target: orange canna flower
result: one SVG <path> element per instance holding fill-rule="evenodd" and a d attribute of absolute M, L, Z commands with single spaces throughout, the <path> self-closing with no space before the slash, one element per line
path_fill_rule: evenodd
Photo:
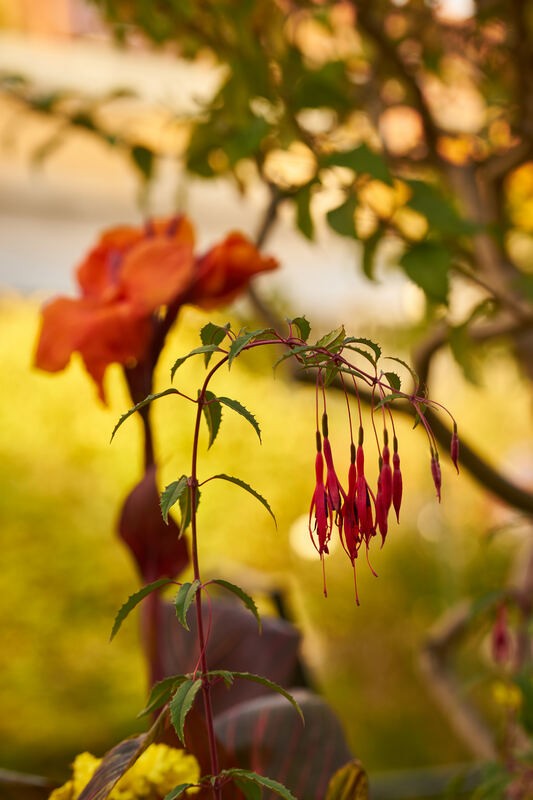
<path fill-rule="evenodd" d="M 195 276 L 187 301 L 205 309 L 209 309 L 226 304 L 235 298 L 248 284 L 255 274 L 276 269 L 279 263 L 273 258 L 263 256 L 251 241 L 238 232 L 231 232 L 223 242 L 213 247 L 197 261 Z"/>
<path fill-rule="evenodd" d="M 194 259 L 194 231 L 188 219 L 183 216 L 152 221 L 142 228 L 123 226 L 106 231 L 78 268 L 76 275 L 82 297 L 75 299 L 60 297 L 43 307 L 42 324 L 35 360 L 36 367 L 53 372 L 65 369 L 74 351 L 80 354 L 88 372 L 97 385 L 100 398 L 105 402 L 103 383 L 106 368 L 112 363 L 133 365 L 147 356 L 157 323 L 155 312 L 163 306 L 174 306 L 174 315 L 181 304 L 188 302 L 207 309 L 225 304 L 234 298 L 257 272 L 273 269 L 278 265 L 274 259 L 262 256 L 252 243 L 239 233 L 233 233 L 198 259 Z"/>

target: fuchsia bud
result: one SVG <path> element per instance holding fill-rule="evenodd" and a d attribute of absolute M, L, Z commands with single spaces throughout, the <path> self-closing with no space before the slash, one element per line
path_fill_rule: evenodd
<path fill-rule="evenodd" d="M 382 545 L 383 547 L 388 530 L 387 510 L 385 506 L 385 501 L 382 483 L 381 474 L 378 479 L 376 499 L 375 500 L 376 523 L 382 538 Z"/>
<path fill-rule="evenodd" d="M 367 486 L 364 471 L 364 453 L 362 445 L 363 443 L 363 431 L 360 427 L 359 436 L 359 443 L 357 448 L 356 459 L 357 482 L 356 485 L 356 507 L 360 530 L 363 532 L 367 527 L 366 521 L 367 513 Z"/>
<path fill-rule="evenodd" d="M 342 498 L 343 491 L 335 471 L 330 443 L 328 437 L 328 428 L 327 415 L 325 412 L 322 419 L 323 441 L 323 450 L 327 468 L 326 484 L 328 497 L 330 508 L 335 510 L 338 514 L 341 510 Z"/>
<path fill-rule="evenodd" d="M 458 460 L 459 458 L 459 440 L 457 430 L 457 426 L 455 422 L 454 423 L 453 432 L 451 441 L 450 452 L 451 459 L 455 467 L 458 474 L 459 474 Z"/>
<path fill-rule="evenodd" d="M 383 500 L 384 507 L 387 514 L 392 503 L 392 472 L 390 464 L 390 453 L 387 441 L 387 436 L 385 431 L 385 444 L 382 451 L 382 462 L 380 472 L 380 477 Z"/>
<path fill-rule="evenodd" d="M 501 664 L 508 662 L 511 654 L 512 642 L 507 619 L 507 609 L 505 605 L 501 604 L 498 609 L 495 623 L 492 632 L 492 654 L 495 662 Z"/>
<path fill-rule="evenodd" d="M 342 508 L 342 523 L 341 540 L 344 548 L 353 563 L 357 557 L 361 541 L 358 523 L 358 516 L 356 504 L 356 495 L 357 475 L 355 463 L 356 458 L 354 445 L 352 443 L 351 448 L 351 461 L 348 476 L 348 491 L 345 496 Z"/>
<path fill-rule="evenodd" d="M 440 464 L 439 461 L 438 452 L 436 451 L 432 451 L 431 462 L 431 472 L 433 480 L 436 490 L 438 500 L 441 501 L 441 485 L 442 481 Z"/>
<path fill-rule="evenodd" d="M 403 489 L 403 482 L 400 467 L 400 458 L 397 451 L 398 445 L 396 437 L 393 438 L 393 461 L 392 484 L 392 502 L 396 515 L 397 520 L 399 523 L 399 514 L 401 505 Z"/>

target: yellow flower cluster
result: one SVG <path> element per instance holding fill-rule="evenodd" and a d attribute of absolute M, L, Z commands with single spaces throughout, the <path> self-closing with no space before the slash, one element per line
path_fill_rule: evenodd
<path fill-rule="evenodd" d="M 126 773 L 119 780 L 109 795 L 109 800 L 159 800 L 181 783 L 196 783 L 200 776 L 199 766 L 194 756 L 186 754 L 183 750 L 174 749 L 163 744 L 151 744 Z M 50 794 L 49 800 L 76 800 L 99 766 L 102 760 L 85 751 L 77 756 L 73 764 L 73 778 Z M 189 790 L 186 796 L 194 794 L 197 790 Z"/>

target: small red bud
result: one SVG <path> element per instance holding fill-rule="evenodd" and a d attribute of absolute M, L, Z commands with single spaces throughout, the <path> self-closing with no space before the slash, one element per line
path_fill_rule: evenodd
<path fill-rule="evenodd" d="M 390 452 L 387 444 L 385 444 L 382 453 L 382 463 L 380 473 L 380 478 L 383 497 L 383 501 L 386 513 L 389 511 L 392 501 L 392 472 L 390 464 Z"/>
<path fill-rule="evenodd" d="M 454 422 L 454 428 L 451 441 L 450 452 L 451 459 L 455 467 L 458 474 L 459 474 L 458 460 L 459 458 L 459 440 L 457 432 L 457 427 Z"/>
<path fill-rule="evenodd" d="M 512 643 L 507 618 L 507 608 L 503 603 L 498 609 L 496 620 L 492 632 L 492 653 L 495 663 L 504 664 L 510 659 Z"/>
<path fill-rule="evenodd" d="M 431 472 L 433 480 L 436 490 L 438 500 L 441 501 L 441 485 L 442 483 L 441 470 L 437 451 L 433 451 L 431 459 Z"/>
<path fill-rule="evenodd" d="M 393 456 L 392 489 L 392 502 L 396 515 L 397 520 L 399 523 L 399 514 L 401 505 L 403 489 L 403 482 L 400 467 L 400 458 L 398 453 L 394 451 Z"/>

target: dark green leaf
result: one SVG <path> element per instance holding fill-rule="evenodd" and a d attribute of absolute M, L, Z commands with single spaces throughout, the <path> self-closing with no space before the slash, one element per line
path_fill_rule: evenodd
<path fill-rule="evenodd" d="M 218 474 L 209 479 L 221 479 L 235 484 L 239 486 L 256 498 L 266 509 L 273 519 L 276 525 L 277 525 L 275 517 L 266 499 L 245 482 L 235 477 L 224 474 Z"/>
<path fill-rule="evenodd" d="M 268 688 L 284 697 L 293 707 L 300 717 L 303 723 L 305 724 L 303 713 L 298 703 L 292 695 L 285 689 L 278 684 L 262 676 L 247 672 L 240 672 L 231 670 L 211 670 L 206 674 L 213 676 L 225 674 L 230 675 L 234 678 L 247 680 L 261 685 Z"/>
<path fill-rule="evenodd" d="M 322 162 L 324 166 L 337 166 L 350 168 L 355 172 L 359 174 L 367 174 L 374 178 L 392 186 L 392 178 L 386 163 L 382 155 L 373 151 L 364 143 L 354 149 L 349 151 L 342 151 L 328 154 Z"/>
<path fill-rule="evenodd" d="M 220 402 L 221 398 L 217 398 L 215 394 L 208 390 L 206 390 L 204 395 L 207 402 L 201 406 L 207 425 L 209 433 L 209 439 L 208 448 L 210 448 L 214 442 L 218 433 L 220 427 L 222 416 L 222 411 Z"/>
<path fill-rule="evenodd" d="M 341 235 L 353 238 L 357 238 L 357 233 L 355 227 L 355 221 L 354 216 L 357 204 L 354 195 L 350 194 L 346 200 L 339 206 L 327 212 L 327 219 L 330 226 L 335 232 Z"/>
<path fill-rule="evenodd" d="M 254 772 L 242 769 L 234 768 L 235 769 L 221 770 L 220 777 L 230 777 L 239 782 L 239 787 L 247 783 L 252 783 L 258 786 L 269 789 L 285 800 L 298 800 L 285 786 L 278 782 Z M 252 800 L 255 800 L 256 795 L 248 795 Z"/>
<path fill-rule="evenodd" d="M 237 401 L 226 397 L 219 397 L 218 399 L 220 403 L 230 408 L 247 420 L 256 432 L 261 443 L 261 431 L 256 419 L 244 406 Z"/>
<path fill-rule="evenodd" d="M 249 344 L 254 341 L 263 337 L 267 333 L 272 329 L 261 329 L 254 331 L 240 334 L 232 343 L 229 350 L 228 366 L 230 367 L 235 357 Z"/>
<path fill-rule="evenodd" d="M 186 630 L 190 630 L 187 621 L 187 614 L 189 609 L 195 598 L 197 593 L 201 586 L 200 580 L 195 579 L 193 582 L 189 582 L 183 583 L 179 589 L 174 602 L 175 603 L 176 615 L 179 622 Z"/>
<path fill-rule="evenodd" d="M 116 616 L 111 633 L 111 640 L 115 637 L 123 622 L 129 614 L 147 595 L 161 587 L 172 583 L 172 580 L 168 578 L 159 578 L 159 579 L 146 585 L 141 589 L 129 597 L 119 610 Z"/>
<path fill-rule="evenodd" d="M 204 346 L 213 345 L 219 346 L 227 335 L 231 327 L 230 323 L 228 323 L 224 326 L 220 326 L 210 322 L 201 329 L 200 333 L 201 341 Z M 207 367 L 212 356 L 212 352 L 206 352 L 204 357 L 205 359 L 205 366 Z"/>
<path fill-rule="evenodd" d="M 375 355 L 375 359 L 374 363 L 377 363 L 382 353 L 381 347 L 373 341 L 366 338 L 358 337 L 347 337 L 345 340 L 345 347 L 353 343 L 363 345 L 367 347 L 372 350 Z"/>
<path fill-rule="evenodd" d="M 305 353 L 312 353 L 312 345 L 302 345 L 300 346 L 292 347 L 287 351 L 280 356 L 276 361 L 273 366 L 274 371 L 278 365 L 284 361 L 292 357 L 299 355 L 305 360 Z"/>
<path fill-rule="evenodd" d="M 238 586 L 223 579 L 215 579 L 209 582 L 218 585 L 222 587 L 236 595 L 252 613 L 257 620 L 259 629 L 261 632 L 261 619 L 256 605 L 253 599 L 242 589 Z"/>
<path fill-rule="evenodd" d="M 234 785 L 242 792 L 246 800 L 261 800 L 263 796 L 263 792 L 260 785 L 244 779 L 235 777 L 233 780 Z"/>
<path fill-rule="evenodd" d="M 317 341 L 313 347 L 327 349 L 330 353 L 334 353 L 341 349 L 345 339 L 345 331 L 344 326 L 341 326 L 336 329 L 326 334 Z"/>
<path fill-rule="evenodd" d="M 191 491 L 189 486 L 188 491 L 181 494 L 179 500 L 181 516 L 181 530 L 184 531 L 189 525 L 191 521 Z M 200 498 L 200 492 L 198 487 L 196 487 L 195 495 L 196 499 L 196 509 L 198 509 Z"/>
<path fill-rule="evenodd" d="M 436 187 L 419 180 L 410 180 L 406 182 L 411 187 L 412 195 L 408 203 L 409 206 L 426 217 L 432 230 L 437 230 L 446 235 L 472 234 L 477 227 L 467 220 L 462 219 L 450 202 L 444 197 Z"/>
<path fill-rule="evenodd" d="M 400 358 L 391 356 L 387 356 L 386 359 L 391 360 L 403 366 L 410 374 L 416 391 L 420 385 L 420 381 L 419 377 L 413 368 L 406 362 Z"/>
<path fill-rule="evenodd" d="M 471 383 L 475 385 L 479 385 L 479 369 L 475 357 L 476 350 L 469 335 L 467 325 L 463 324 L 458 326 L 451 326 L 448 331 L 448 340 L 450 348 L 455 360 L 461 369 L 466 379 Z"/>
<path fill-rule="evenodd" d="M 112 441 L 119 427 L 132 415 L 137 411 L 151 403 L 154 400 L 172 394 L 179 394 L 178 389 L 170 388 L 155 394 L 150 394 L 143 400 L 138 403 L 121 416 L 114 428 L 111 437 L 111 441 Z"/>
<path fill-rule="evenodd" d="M 156 710 L 167 703 L 175 688 L 181 684 L 186 678 L 186 676 L 171 676 L 156 683 L 152 688 L 146 706 L 141 710 L 137 716 L 140 717 L 150 713 Z"/>
<path fill-rule="evenodd" d="M 178 368 L 187 360 L 191 357 L 198 354 L 204 354 L 208 353 L 219 352 L 224 353 L 224 351 L 215 344 L 210 344 L 195 348 L 186 355 L 178 359 L 174 364 L 171 370 L 171 378 L 172 380 Z"/>
<path fill-rule="evenodd" d="M 311 196 L 311 185 L 306 185 L 297 192 L 294 197 L 297 215 L 297 227 L 308 240 L 314 240 L 314 225 L 310 210 Z"/>
<path fill-rule="evenodd" d="M 396 373 L 392 372 L 384 372 L 384 376 L 387 380 L 391 388 L 392 389 L 397 392 L 401 392 L 401 379 Z"/>
<path fill-rule="evenodd" d="M 150 181 L 153 176 L 154 166 L 154 152 L 146 147 L 137 145 L 132 147 L 131 152 L 131 157 L 136 167 L 140 172 L 146 181 Z"/>
<path fill-rule="evenodd" d="M 291 320 L 288 320 L 289 324 L 294 325 L 297 327 L 300 334 L 300 338 L 305 342 L 307 342 L 311 331 L 311 327 L 309 321 L 304 317 L 298 317 Z"/>
<path fill-rule="evenodd" d="M 361 348 L 354 345 L 348 345 L 350 344 L 346 345 L 345 344 L 345 348 L 354 352 L 356 352 L 360 355 L 364 357 L 376 368 L 376 362 L 373 356 L 367 351 Z M 344 370 L 342 371 L 347 371 L 353 374 L 350 370 Z"/>
<path fill-rule="evenodd" d="M 187 679 L 179 686 L 170 703 L 170 715 L 172 724 L 180 740 L 184 745 L 184 728 L 187 715 L 192 707 L 196 696 L 202 685 L 202 679 L 199 678 L 195 680 Z"/>
<path fill-rule="evenodd" d="M 182 783 L 175 787 L 166 795 L 165 794 L 164 800 L 177 800 L 183 793 L 189 789 L 197 786 L 197 784 L 187 783 Z"/>
<path fill-rule="evenodd" d="M 375 280 L 374 275 L 375 257 L 378 246 L 382 238 L 382 233 L 380 229 L 368 238 L 363 240 L 362 239 L 363 252 L 362 267 L 364 273 L 369 280 Z"/>
<path fill-rule="evenodd" d="M 413 245 L 403 253 L 399 263 L 409 278 L 421 288 L 431 302 L 447 304 L 449 288 L 449 274 L 452 264 L 452 257 L 450 252 L 447 248 L 440 244 L 426 240 Z"/>
<path fill-rule="evenodd" d="M 162 494 L 160 503 L 163 519 L 168 523 L 168 515 L 171 508 L 175 503 L 179 501 L 182 495 L 188 487 L 188 478 L 186 475 L 182 475 L 178 480 L 173 482 L 166 487 Z"/>

